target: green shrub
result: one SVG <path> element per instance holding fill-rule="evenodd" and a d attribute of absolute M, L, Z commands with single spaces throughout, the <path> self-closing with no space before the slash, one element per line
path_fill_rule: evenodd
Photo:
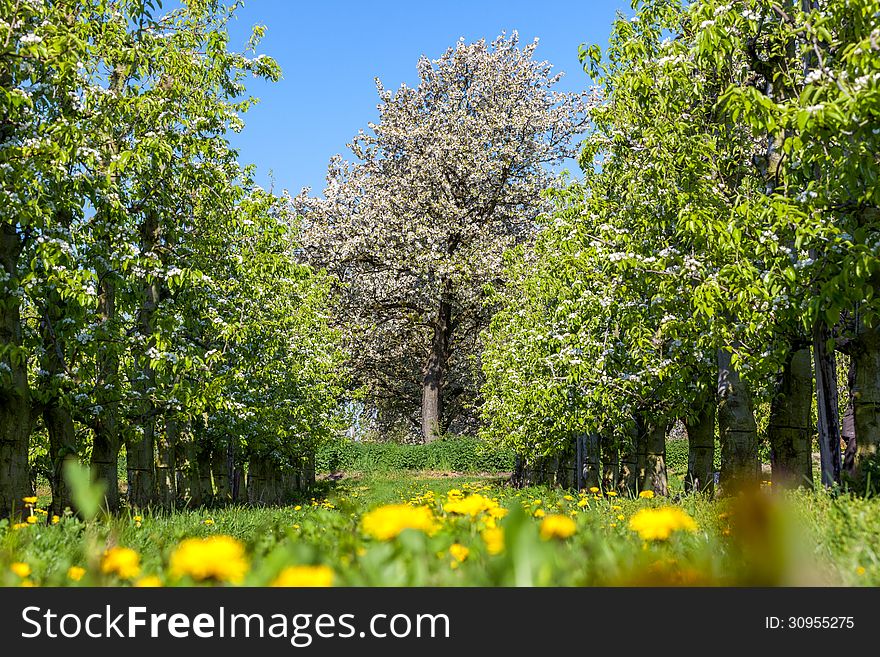
<path fill-rule="evenodd" d="M 424 445 L 384 443 L 364 443 L 349 441 L 332 442 L 321 447 L 316 456 L 316 467 L 319 472 L 352 471 L 437 470 L 461 472 L 502 472 L 513 470 L 514 456 L 513 451 L 490 448 L 483 442 L 470 437 L 449 437 Z"/>

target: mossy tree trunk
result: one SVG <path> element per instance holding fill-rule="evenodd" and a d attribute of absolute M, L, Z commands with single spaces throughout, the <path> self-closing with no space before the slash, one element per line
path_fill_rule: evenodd
<path fill-rule="evenodd" d="M 697 492 L 706 494 L 711 496 L 714 492 L 715 423 L 716 417 L 716 405 L 709 395 L 702 395 L 696 400 L 694 413 L 684 421 L 688 442 L 688 468 L 684 483 L 685 492 Z"/>
<path fill-rule="evenodd" d="M 721 448 L 721 461 L 720 484 L 725 494 L 730 494 L 742 489 L 756 487 L 759 480 L 759 471 L 757 430 L 751 392 L 731 362 L 731 353 L 721 348 L 718 353 L 718 423 Z"/>
<path fill-rule="evenodd" d="M 868 327 L 862 324 L 859 329 L 858 339 L 853 352 L 854 382 L 851 392 L 853 407 L 854 429 L 857 447 L 854 462 L 854 479 L 857 486 L 865 492 L 880 490 L 880 327 Z"/>
<path fill-rule="evenodd" d="M 768 433 L 771 451 L 772 478 L 774 485 L 785 487 L 813 486 L 812 455 L 812 420 L 813 376 L 810 349 L 803 348 L 790 351 L 778 379 L 770 410 Z"/>
<path fill-rule="evenodd" d="M 652 491 L 657 495 L 668 496 L 668 484 L 666 464 L 666 437 L 668 425 L 664 422 L 650 421 L 643 426 L 643 457 L 639 487 L 639 491 Z"/>

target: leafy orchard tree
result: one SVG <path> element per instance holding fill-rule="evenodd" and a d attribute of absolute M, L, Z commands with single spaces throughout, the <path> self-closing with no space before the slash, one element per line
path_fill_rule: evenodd
<path fill-rule="evenodd" d="M 351 164 L 336 156 L 330 164 L 324 198 L 309 197 L 306 189 L 294 201 L 304 220 L 304 246 L 309 261 L 326 268 L 338 278 L 342 292 L 336 318 L 344 328 L 354 374 L 367 391 L 368 401 L 382 412 L 405 420 L 421 409 L 418 426 L 425 441 L 432 441 L 466 413 L 463 406 L 476 398 L 479 376 L 472 359 L 481 352 L 479 334 L 489 320 L 484 287 L 503 276 L 502 252 L 532 236 L 535 218 L 544 207 L 539 194 L 552 180 L 546 165 L 572 154 L 572 138 L 582 129 L 588 94 L 564 94 L 553 89 L 560 76 L 552 74 L 550 63 L 533 59 L 537 41 L 520 49 L 516 33 L 491 42 L 458 43 L 435 61 L 424 57 L 418 62 L 419 86 L 388 90 L 378 81 L 380 123 L 370 125 L 371 134 L 360 132 L 349 145 L 356 159 Z"/>
<path fill-rule="evenodd" d="M 853 353 L 853 401 L 867 398 L 855 423 L 855 483 L 866 486 L 874 459 L 872 359 L 874 244 L 877 165 L 877 15 L 875 3 L 793 3 L 637 1 L 635 18 L 617 21 L 605 65 L 594 48 L 585 53 L 595 74 L 601 74 L 607 101 L 590 114 L 596 128 L 585 152 L 587 182 L 557 193 L 558 207 L 539 236 L 534 250 L 514 259 L 511 286 L 485 340 L 487 433 L 536 457 L 567 448 L 573 432 L 622 426 L 628 415 L 639 418 L 644 442 L 652 425 L 691 409 L 692 425 L 704 438 L 712 435 L 713 416 L 694 412 L 699 407 L 712 411 L 698 382 L 711 369 L 718 373 L 718 428 L 722 444 L 722 483 L 731 488 L 756 482 L 758 476 L 756 400 L 765 399 L 775 481 L 811 485 L 811 381 L 808 348 L 813 347 L 824 483 L 835 484 L 841 467 L 832 414 L 837 412 L 834 348 Z M 636 448 L 637 469 L 647 474 L 663 440 Z M 708 460 L 696 469 L 693 440 L 689 473 L 706 477 Z"/>
<path fill-rule="evenodd" d="M 30 493 L 28 461 L 29 438 L 39 412 L 32 407 L 32 383 L 29 379 L 29 327 L 25 303 L 38 269 L 48 276 L 54 295 L 63 295 L 82 304 L 87 293 L 82 274 L 72 263 L 73 250 L 64 238 L 77 205 L 75 194 L 88 190 L 88 181 L 75 175 L 79 148 L 83 143 L 82 125 L 75 119 L 75 91 L 82 80 L 77 65 L 87 48 L 88 7 L 77 8 L 64 3 L 45 3 L 5 0 L 0 5 L 0 195 L 0 517 L 7 516 L 21 509 L 21 497 Z M 62 320 L 43 307 L 38 308 L 46 336 L 50 337 Z M 54 349 L 43 366 L 48 376 L 60 375 Z M 47 271 L 40 261 L 42 257 L 58 262 L 54 271 Z"/>
<path fill-rule="evenodd" d="M 246 77 L 279 78 L 277 63 L 253 52 L 264 29 L 258 25 L 245 53 L 231 52 L 226 26 L 234 10 L 217 0 L 193 0 L 158 16 L 153 2 L 134 0 L 86 2 L 4 2 L 0 34 L 2 213 L 0 314 L 0 517 L 21 512 L 21 498 L 33 493 L 27 452 L 46 452 L 55 513 L 71 505 L 60 471 L 66 458 L 90 460 L 94 477 L 106 485 L 108 509 L 118 506 L 117 462 L 124 445 L 128 468 L 128 500 L 131 505 L 193 503 L 193 471 L 199 479 L 197 500 L 209 501 L 228 484 L 220 468 L 205 471 L 202 455 L 213 453 L 214 434 L 225 424 L 230 455 L 242 465 L 266 435 L 285 456 L 285 464 L 301 473 L 315 442 L 327 436 L 335 421 L 338 342 L 326 325 L 329 292 L 325 279 L 297 262 L 288 202 L 258 189 L 228 144 L 228 131 L 242 128 L 241 114 L 255 101 L 244 94 Z M 255 437 L 242 428 L 247 415 L 260 425 Z"/>

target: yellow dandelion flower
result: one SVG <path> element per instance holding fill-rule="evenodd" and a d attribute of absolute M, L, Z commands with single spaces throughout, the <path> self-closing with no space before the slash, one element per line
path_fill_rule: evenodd
<path fill-rule="evenodd" d="M 865 575 L 866 571 L 866 569 L 862 566 L 858 566 L 856 570 L 856 573 L 860 576 L 861 576 Z"/>
<path fill-rule="evenodd" d="M 34 510 L 34 514 L 39 515 L 48 516 L 48 511 L 39 508 Z"/>
<path fill-rule="evenodd" d="M 479 494 L 472 494 L 463 498 L 448 501 L 443 507 L 445 512 L 449 513 L 474 517 L 485 511 L 489 511 L 499 506 L 496 501 Z"/>
<path fill-rule="evenodd" d="M 436 522 L 430 508 L 422 506 L 414 507 L 404 504 L 396 504 L 379 507 L 365 514 L 362 519 L 361 523 L 364 533 L 378 540 L 389 540 L 395 538 L 406 529 L 412 529 L 428 533 L 432 533 L 436 527 Z"/>
<path fill-rule="evenodd" d="M 470 550 L 466 546 L 456 543 L 451 545 L 449 549 L 449 554 L 459 563 L 464 561 L 468 557 Z"/>
<path fill-rule="evenodd" d="M 146 588 L 153 588 L 162 587 L 163 585 L 162 579 L 155 575 L 151 575 L 140 578 L 136 581 L 134 585 L 135 587 Z"/>
<path fill-rule="evenodd" d="M 39 521 L 38 520 L 37 516 L 33 515 L 29 515 L 26 519 L 27 524 L 35 524 Z"/>
<path fill-rule="evenodd" d="M 495 506 L 487 510 L 488 515 L 494 520 L 498 520 L 505 517 L 510 511 L 506 508 L 498 506 Z"/>
<path fill-rule="evenodd" d="M 137 552 L 130 548 L 122 547 L 117 546 L 109 549 L 104 553 L 101 564 L 101 569 L 104 574 L 115 574 L 122 579 L 132 579 L 140 574 L 140 558 Z"/>
<path fill-rule="evenodd" d="M 221 582 L 240 583 L 249 569 L 243 544 L 230 536 L 218 535 L 205 538 L 192 538 L 182 541 L 171 555 L 169 565 L 170 574 L 177 578 L 187 575 L 198 581 L 212 579 Z"/>
<path fill-rule="evenodd" d="M 639 493 L 639 497 L 645 499 L 653 499 L 655 496 L 654 491 L 650 490 L 644 490 Z"/>
<path fill-rule="evenodd" d="M 617 511 L 621 510 L 622 508 L 621 506 L 617 505 L 612 505 L 611 508 L 612 510 Z"/>
<path fill-rule="evenodd" d="M 34 587 L 35 585 L 32 581 L 28 579 L 25 579 L 21 581 L 19 586 L 27 588 Z"/>
<path fill-rule="evenodd" d="M 302 507 L 301 505 L 297 505 L 295 506 L 294 507 L 294 511 L 299 511 L 303 508 Z"/>
<path fill-rule="evenodd" d="M 142 522 L 143 518 L 139 515 L 136 515 L 131 519 L 135 522 Z"/>
<path fill-rule="evenodd" d="M 625 516 L 623 514 L 619 514 L 618 516 L 617 514 L 617 519 L 623 521 L 621 520 L 625 520 Z"/>
<path fill-rule="evenodd" d="M 28 523 L 16 523 L 12 525 L 13 530 L 16 530 L 24 528 L 29 526 Z"/>
<path fill-rule="evenodd" d="M 299 566 L 289 566 L 283 569 L 270 585 L 274 587 L 329 587 L 333 585 L 334 577 L 334 573 L 332 569 L 325 565 L 301 565 Z"/>
<path fill-rule="evenodd" d="M 57 515 L 53 515 L 51 519 L 51 523 L 54 524 L 58 524 L 60 521 L 60 517 Z"/>
<path fill-rule="evenodd" d="M 615 497 L 619 494 L 615 491 L 607 491 L 606 494 L 607 496 L 611 497 Z"/>
<path fill-rule="evenodd" d="M 10 565 L 10 570 L 14 573 L 20 578 L 24 578 L 28 577 L 31 573 L 31 567 L 27 563 L 21 562 L 15 562 Z"/>
<path fill-rule="evenodd" d="M 83 568 L 78 566 L 70 566 L 67 572 L 67 578 L 73 581 L 80 581 L 87 571 Z"/>
<path fill-rule="evenodd" d="M 584 497 L 584 498 L 580 499 L 577 504 L 578 507 L 583 508 L 589 505 L 589 501 L 588 499 Z"/>
<path fill-rule="evenodd" d="M 504 549 L 504 531 L 500 528 L 494 527 L 485 529 L 481 534 L 481 536 L 486 546 L 487 552 L 491 555 L 496 555 L 501 553 Z"/>
<path fill-rule="evenodd" d="M 561 515 L 550 515 L 543 519 L 540 528 L 540 535 L 545 541 L 554 538 L 564 539 L 574 535 L 576 528 L 576 522 L 569 517 Z"/>
<path fill-rule="evenodd" d="M 208 518 L 203 521 L 203 525 L 210 526 L 215 524 L 215 522 L 212 518 Z"/>
<path fill-rule="evenodd" d="M 29 505 L 33 505 L 37 503 L 38 498 L 35 496 L 28 496 L 30 497 L 26 497 L 22 498 L 22 500 L 25 504 Z"/>
<path fill-rule="evenodd" d="M 600 490 L 599 488 L 594 486 L 589 488 L 589 492 L 595 494 L 600 492 Z"/>
<path fill-rule="evenodd" d="M 697 530 L 697 525 L 693 518 L 681 509 L 674 507 L 663 507 L 656 509 L 644 509 L 635 514 L 630 520 L 629 528 L 639 534 L 642 539 L 648 541 L 668 539 L 671 534 L 676 531 L 688 531 L 692 532 Z"/>
<path fill-rule="evenodd" d="M 534 511 L 533 516 L 537 518 L 543 518 L 546 514 L 544 510 L 539 508 Z"/>

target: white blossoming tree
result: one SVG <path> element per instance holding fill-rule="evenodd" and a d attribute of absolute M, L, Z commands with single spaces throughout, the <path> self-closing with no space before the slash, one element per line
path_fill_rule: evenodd
<path fill-rule="evenodd" d="M 473 416 L 465 410 L 476 398 L 479 373 L 474 360 L 480 353 L 479 333 L 490 317 L 484 288 L 502 278 L 502 256 L 506 249 L 529 238 L 537 215 L 544 209 L 541 193 L 552 181 L 548 165 L 572 154 L 572 139 L 582 128 L 589 95 L 561 93 L 553 89 L 560 76 L 552 74 L 550 63 L 534 59 L 536 42 L 521 48 L 516 34 L 490 42 L 458 43 L 433 62 L 424 56 L 418 63 L 419 85 L 390 91 L 377 81 L 380 117 L 369 133 L 360 132 L 349 145 L 356 159 L 347 163 L 337 156 L 330 164 L 324 198 L 309 197 L 306 189 L 294 201 L 304 220 L 306 257 L 337 275 L 342 292 L 337 318 L 346 331 L 352 368 L 381 417 L 414 422 L 426 442 L 435 439 L 453 423 Z"/>

